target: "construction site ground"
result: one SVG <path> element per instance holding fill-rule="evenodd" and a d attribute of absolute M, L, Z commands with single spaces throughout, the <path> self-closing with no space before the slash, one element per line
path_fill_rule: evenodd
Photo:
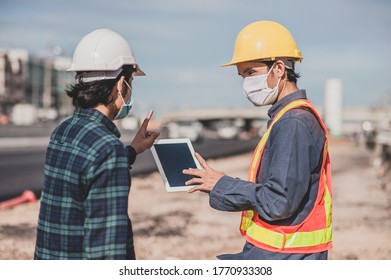
<path fill-rule="evenodd" d="M 159 173 L 155 172 L 149 175 L 133 178 L 129 201 L 129 212 L 133 225 L 135 246 L 137 258 L 141 260 L 165 260 L 169 259 L 198 260 L 216 259 L 217 254 L 239 252 L 245 242 L 238 229 L 241 213 L 220 212 L 210 208 L 207 194 L 199 193 L 189 194 L 185 192 L 171 193 L 166 192 Z M 370 164 L 372 155 L 358 144 L 341 140 L 331 140 L 330 148 L 333 176 L 333 237 L 334 247 L 329 253 L 329 259 L 336 260 L 358 259 L 363 260 L 391 260 L 391 243 L 389 239 L 391 235 L 391 193 L 379 186 L 374 168 Z M 33 203 L 20 205 L 13 208 L 0 210 L 0 259 L 17 260 L 28 260 L 33 258 L 36 228 L 39 208 L 39 201 Z M 241 155 L 207 161 L 211 166 L 232 176 L 246 178 L 251 156 L 251 152 Z"/>

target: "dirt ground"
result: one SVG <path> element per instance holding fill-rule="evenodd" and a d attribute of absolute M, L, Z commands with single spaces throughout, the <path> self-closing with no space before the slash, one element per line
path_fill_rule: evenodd
<path fill-rule="evenodd" d="M 137 258 L 141 260 L 162 260 L 173 259 L 196 260 L 216 259 L 216 255 L 223 253 L 232 253 L 240 251 L 245 241 L 240 235 L 238 229 L 241 213 L 228 213 L 216 211 L 208 206 L 208 195 L 201 193 L 170 193 L 166 192 L 159 174 L 156 172 L 147 176 L 133 178 L 129 211 L 133 224 Z M 340 260 L 352 259 L 369 260 L 391 260 L 391 244 L 389 240 L 391 233 L 391 194 L 377 185 L 375 170 L 370 165 L 370 153 L 353 143 L 341 141 L 332 141 L 330 147 L 333 175 L 333 230 L 334 247 L 329 254 L 329 259 Z M 39 202 L 21 205 L 10 209 L 0 210 L 0 259 L 19 260 L 33 259 L 36 225 L 39 207 Z M 208 161 L 211 166 L 232 176 L 246 178 L 251 153 L 222 159 Z"/>

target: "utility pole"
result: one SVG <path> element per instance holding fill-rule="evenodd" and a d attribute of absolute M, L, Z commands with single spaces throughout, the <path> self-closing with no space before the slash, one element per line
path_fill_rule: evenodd
<path fill-rule="evenodd" d="M 40 64 L 38 60 L 34 57 L 31 60 L 31 65 L 30 69 L 31 69 L 32 97 L 32 105 L 33 105 L 37 108 L 39 108 L 40 103 L 39 80 L 40 79 L 39 70 Z"/>
<path fill-rule="evenodd" d="M 52 56 L 51 58 L 52 49 L 51 44 L 48 44 L 47 51 L 44 62 L 44 79 L 43 100 L 43 107 L 45 111 L 51 108 L 52 100 Z"/>

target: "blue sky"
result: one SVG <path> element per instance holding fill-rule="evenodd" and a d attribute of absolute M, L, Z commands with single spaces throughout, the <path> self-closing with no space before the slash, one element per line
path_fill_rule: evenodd
<path fill-rule="evenodd" d="M 274 20 L 290 29 L 305 59 L 296 68 L 302 76 L 297 84 L 306 90 L 309 97 L 316 105 L 323 105 L 325 80 L 333 77 L 342 78 L 344 91 L 344 105 L 349 106 L 363 106 L 376 104 L 384 93 L 391 92 L 391 82 L 389 68 L 391 57 L 391 2 L 387 0 L 313 0 L 279 1 L 243 0 L 185 0 L 179 1 L 169 0 L 161 1 L 145 0 L 141 1 L 119 0 L 106 1 L 42 0 L 29 1 L 13 0 L 0 0 L 0 48 L 26 48 L 33 54 L 43 55 L 48 44 L 61 46 L 64 55 L 71 56 L 79 40 L 87 33 L 98 28 L 111 28 L 128 40 L 142 69 L 146 72 L 147 76 L 138 78 L 134 81 L 136 106 L 143 111 L 153 108 L 159 111 L 188 108 L 241 107 L 253 106 L 242 96 L 242 81 L 234 67 L 219 67 L 231 59 L 235 39 L 239 31 L 248 24 L 260 20 Z"/>

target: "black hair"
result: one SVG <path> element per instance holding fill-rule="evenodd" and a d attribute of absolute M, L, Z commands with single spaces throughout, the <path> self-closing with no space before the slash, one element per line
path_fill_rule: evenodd
<path fill-rule="evenodd" d="M 65 91 L 68 96 L 72 98 L 72 104 L 76 107 L 80 107 L 85 109 L 89 108 L 93 108 L 100 104 L 109 105 L 113 100 L 113 96 L 111 95 L 113 88 L 119 79 L 124 76 L 126 81 L 128 81 L 132 75 L 132 73 L 136 70 L 131 66 L 126 65 L 121 72 L 116 79 L 112 79 L 96 81 L 88 82 L 82 82 L 78 83 L 68 86 Z"/>
<path fill-rule="evenodd" d="M 300 74 L 295 72 L 294 68 L 294 64 L 292 62 L 293 68 L 294 69 L 290 69 L 286 68 L 287 72 L 287 78 L 289 82 L 294 82 L 292 83 L 297 84 L 297 80 L 302 76 Z M 277 61 L 260 61 L 265 64 L 266 64 L 269 69 L 273 66 L 272 65 Z"/>

